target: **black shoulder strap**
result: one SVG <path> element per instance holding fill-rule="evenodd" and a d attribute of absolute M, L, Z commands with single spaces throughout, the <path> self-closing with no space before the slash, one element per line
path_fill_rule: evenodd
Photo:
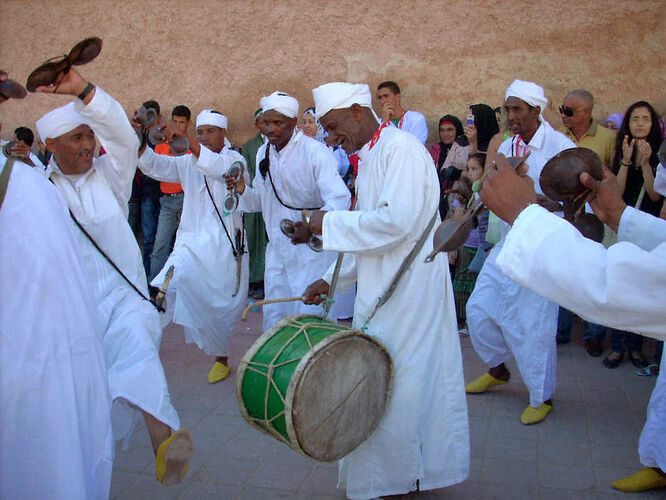
<path fill-rule="evenodd" d="M 238 258 L 239 254 L 244 253 L 244 236 L 243 238 L 244 230 L 244 225 L 243 228 L 243 234 L 241 234 L 239 230 L 237 230 L 236 239 L 236 246 L 234 243 L 228 231 L 212 194 L 207 181 L 206 175 L 204 175 L 204 181 L 207 192 L 220 222 L 231 245 L 232 253 L 235 258 Z"/>
<path fill-rule="evenodd" d="M 318 210 L 322 207 L 295 207 L 287 204 L 282 200 L 278 194 L 275 186 L 273 182 L 272 177 L 270 170 L 270 158 L 269 160 L 270 143 L 267 143 L 265 153 L 264 159 L 260 161 L 260 171 L 264 179 L 267 173 L 274 193 L 276 198 L 281 205 L 289 209 L 294 210 L 300 211 L 305 210 Z"/>
<path fill-rule="evenodd" d="M 110 258 L 76 218 L 70 208 L 69 214 L 76 225 L 91 243 L 100 253 L 105 259 L 136 292 L 145 300 L 149 302 L 160 312 L 164 312 L 165 310 L 162 306 L 158 305 L 149 298 L 144 295 L 134 284 Z"/>

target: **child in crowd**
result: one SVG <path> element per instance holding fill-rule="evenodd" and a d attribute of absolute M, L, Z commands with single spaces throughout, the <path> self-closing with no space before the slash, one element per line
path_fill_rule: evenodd
<path fill-rule="evenodd" d="M 471 231 L 462 248 L 449 254 L 449 261 L 452 266 L 452 277 L 456 311 L 460 333 L 467 336 L 465 308 L 469 297 L 474 288 L 478 274 L 489 249 L 485 238 L 488 226 L 488 212 L 484 211 L 478 218 L 478 224 Z M 485 153 L 476 153 L 469 156 L 463 177 L 471 184 L 482 179 L 486 157 Z M 459 196 L 461 205 L 455 212 L 462 213 L 469 200 L 466 200 Z"/>

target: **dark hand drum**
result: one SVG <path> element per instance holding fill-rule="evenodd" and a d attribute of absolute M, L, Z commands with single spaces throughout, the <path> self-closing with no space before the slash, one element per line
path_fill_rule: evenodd
<path fill-rule="evenodd" d="M 375 339 L 361 332 L 314 315 L 297 315 L 283 319 L 261 336 L 252 346 L 241 360 L 236 380 L 236 388 L 241 414 L 255 428 L 274 437 L 298 452 L 319 461 L 336 461 L 351 452 L 370 435 L 382 417 L 389 395 L 393 369 L 391 357 L 383 345 Z"/>

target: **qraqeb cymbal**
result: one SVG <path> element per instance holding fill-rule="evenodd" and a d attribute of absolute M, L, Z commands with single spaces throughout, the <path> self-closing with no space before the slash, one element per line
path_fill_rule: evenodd
<path fill-rule="evenodd" d="M 92 37 L 83 40 L 75 45 L 71 50 L 68 55 L 53 58 L 47 61 L 34 70 L 29 76 L 27 80 L 26 87 L 28 91 L 33 92 L 40 86 L 47 86 L 55 83 L 59 74 L 62 72 L 67 73 L 70 67 L 83 65 L 88 63 L 97 57 L 101 51 L 102 45 L 102 38 Z"/>
<path fill-rule="evenodd" d="M 542 170 L 539 181 L 543 193 L 549 198 L 556 201 L 569 202 L 579 201 L 588 191 L 580 182 L 579 177 L 581 173 L 586 172 L 596 179 L 601 180 L 603 168 L 602 161 L 595 152 L 587 148 L 571 148 L 562 151 L 548 161 Z"/>
<path fill-rule="evenodd" d="M 0 102 L 11 98 L 16 99 L 20 99 L 24 98 L 27 94 L 26 89 L 22 85 L 15 81 L 8 78 L 7 80 L 0 82 Z"/>

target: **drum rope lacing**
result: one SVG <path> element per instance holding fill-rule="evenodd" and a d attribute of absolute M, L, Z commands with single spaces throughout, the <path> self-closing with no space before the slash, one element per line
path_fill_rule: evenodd
<path fill-rule="evenodd" d="M 272 422 L 285 414 L 285 410 L 287 406 L 287 401 L 272 377 L 275 369 L 291 363 L 300 361 L 302 357 L 292 359 L 276 363 L 276 361 L 279 357 L 295 338 L 302 334 L 307 342 L 311 351 L 314 345 L 307 331 L 307 327 L 313 324 L 309 322 L 305 323 L 293 319 L 286 327 L 297 327 L 296 331 L 283 345 L 268 364 L 248 360 L 246 370 L 259 374 L 267 378 L 270 384 L 266 384 L 266 389 L 264 397 L 264 418 L 259 418 L 248 415 L 248 418 L 257 423 L 275 437 L 289 446 L 290 442 L 274 429 Z M 283 404 L 283 409 L 272 418 L 268 418 L 268 405 L 270 386 L 274 389 Z M 339 325 L 333 324 L 322 323 L 316 322 L 317 328 L 321 330 L 339 331 Z M 267 373 L 256 368 L 254 366 L 268 369 Z"/>

